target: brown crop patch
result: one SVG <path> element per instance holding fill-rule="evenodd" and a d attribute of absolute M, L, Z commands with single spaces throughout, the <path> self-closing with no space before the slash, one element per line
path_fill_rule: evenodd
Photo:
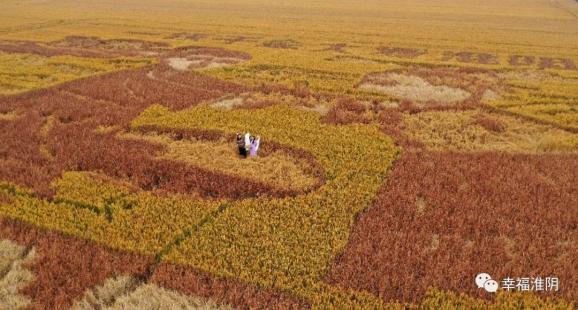
<path fill-rule="evenodd" d="M 238 51 L 233 51 L 220 48 L 189 46 L 188 46 L 175 49 L 165 54 L 164 55 L 166 63 L 175 70 L 184 71 L 190 69 L 196 69 L 217 67 L 237 64 L 251 59 L 250 55 L 246 53 Z"/>
<path fill-rule="evenodd" d="M 118 126 L 127 128 L 131 120 L 153 102 L 163 102 L 174 108 L 182 108 L 233 93 L 240 93 L 243 88 L 234 84 L 196 74 L 183 74 L 162 66 L 121 72 L 70 82 L 51 89 L 35 91 L 23 95 L 2 97 L 0 101 L 3 110 L 13 111 L 22 116 L 10 122 L 0 122 L 0 137 L 3 142 L 0 148 L 0 178 L 32 189 L 42 197 L 51 197 L 53 192 L 49 184 L 65 170 L 100 170 L 111 173 L 113 177 L 128 178 L 145 189 L 175 188 L 180 192 L 193 192 L 196 185 L 204 188 L 203 195 L 213 196 L 224 191 L 212 189 L 229 182 L 228 195 L 239 197 L 251 192 L 260 193 L 257 189 L 266 187 L 239 179 L 224 178 L 220 184 L 207 181 L 221 176 L 168 161 L 158 161 L 151 158 L 161 147 L 148 143 L 119 140 L 111 134 L 99 134 L 93 130 L 99 126 Z M 42 133 L 41 129 L 49 117 L 56 119 L 49 132 Z M 152 81 L 147 75 L 148 70 L 153 70 L 157 79 Z M 203 176 L 195 181 L 184 174 Z M 138 165 L 135 158 L 139 158 L 144 165 Z M 235 184 L 240 186 L 241 190 L 233 189 Z M 115 167 L 118 163 L 125 167 Z"/>
<path fill-rule="evenodd" d="M 494 65 L 499 64 L 499 59 L 497 55 L 488 53 L 466 52 L 461 52 L 445 51 L 441 61 L 449 61 L 454 60 L 458 62 L 465 63 L 490 64 Z"/>
<path fill-rule="evenodd" d="M 475 118 L 475 123 L 479 125 L 489 131 L 500 133 L 505 131 L 507 127 L 507 126 L 504 122 L 497 118 L 493 117 L 485 116 L 487 115 L 478 114 Z"/>
<path fill-rule="evenodd" d="M 293 40 L 272 40 L 263 42 L 263 47 L 282 49 L 296 49 L 300 47 L 302 45 L 298 42 Z"/>
<path fill-rule="evenodd" d="M 106 52 L 93 50 L 85 50 L 65 48 L 58 48 L 49 46 L 39 43 L 27 41 L 4 41 L 0 43 L 0 51 L 6 53 L 23 53 L 34 54 L 48 57 L 64 55 L 79 57 L 87 57 L 96 58 L 111 57 L 115 56 Z"/>
<path fill-rule="evenodd" d="M 22 294 L 31 300 L 30 309 L 65 309 L 70 307 L 76 302 L 81 302 L 77 306 L 88 305 L 99 306 L 98 302 L 116 302 L 122 306 L 141 295 L 145 292 L 168 294 L 160 291 L 162 287 L 205 300 L 212 300 L 220 304 L 228 304 L 242 308 L 253 308 L 298 309 L 309 308 L 306 303 L 279 291 L 257 287 L 237 280 L 217 278 L 190 268 L 162 263 L 158 265 L 154 262 L 154 258 L 111 250 L 87 240 L 38 229 L 29 224 L 0 217 L 0 239 L 8 239 L 27 249 L 34 248 L 35 254 L 26 267 L 34 274 L 34 279 L 21 289 Z M 120 279 L 130 277 L 128 282 L 117 285 L 107 285 L 107 279 Z M 85 296 L 99 297 L 101 300 L 86 299 Z M 172 293 L 168 296 L 172 301 L 176 295 Z M 28 249 L 18 255 L 29 253 Z"/>
<path fill-rule="evenodd" d="M 173 57 L 179 57 L 198 56 L 200 55 L 217 57 L 222 58 L 234 58 L 242 60 L 247 60 L 252 59 L 250 55 L 244 52 L 225 49 L 224 48 L 212 47 L 190 46 L 184 46 L 172 50 L 166 55 Z"/>
<path fill-rule="evenodd" d="M 237 280 L 222 278 L 224 279 L 215 278 L 203 273 L 187 267 L 169 264 L 165 263 L 161 263 L 156 270 L 151 279 L 151 282 L 167 288 L 203 298 L 210 298 L 221 303 L 234 305 L 237 307 L 245 309 L 307 309 L 311 307 L 305 302 L 284 293 L 264 288 L 258 288 L 243 283 Z"/>
<path fill-rule="evenodd" d="M 36 259 L 30 264 L 29 268 L 35 275 L 34 280 L 22 289 L 22 293 L 32 300 L 31 309 L 62 309 L 70 307 L 76 299 L 82 296 L 85 290 L 101 283 L 107 278 L 128 273 L 137 277 L 145 277 L 148 273 L 150 267 L 154 260 L 150 258 L 108 250 L 89 241 L 71 237 L 64 237 L 56 233 L 37 230 L 30 225 L 7 219 L 0 218 L 0 237 L 11 240 L 26 247 L 34 247 L 37 252 Z"/>
<path fill-rule="evenodd" d="M 211 58 L 215 62 L 227 64 L 233 64 L 251 59 L 250 55 L 244 52 L 231 50 L 215 47 L 185 46 L 172 49 L 165 42 L 157 42 L 129 39 L 110 39 L 106 40 L 94 37 L 69 36 L 62 40 L 46 43 L 42 43 L 27 41 L 0 41 L 0 51 L 8 53 L 25 53 L 36 54 L 49 57 L 54 56 L 67 55 L 81 57 L 103 58 L 110 57 L 133 56 L 157 56 L 161 58 L 190 58 L 194 60 L 200 57 Z"/>
<path fill-rule="evenodd" d="M 168 43 L 129 39 L 101 39 L 97 37 L 69 36 L 61 40 L 46 43 L 29 41 L 0 41 L 0 51 L 8 53 L 24 53 L 35 54 L 50 57 L 55 56 L 66 55 L 79 57 L 102 58 L 129 56 L 137 56 L 162 54 L 170 50 Z"/>
<path fill-rule="evenodd" d="M 378 52 L 383 55 L 401 58 L 406 58 L 413 59 L 426 54 L 429 53 L 427 49 L 406 48 L 400 47 L 379 47 Z"/>
<path fill-rule="evenodd" d="M 277 187 L 241 176 L 230 175 L 180 161 L 157 157 L 165 150 L 165 146 L 151 142 L 121 139 L 112 132 L 103 132 L 95 129 L 105 127 L 129 128 L 130 121 L 151 104 L 161 102 L 174 109 L 179 109 L 232 94 L 236 96 L 246 89 L 235 84 L 193 73 L 180 73 L 163 64 L 146 68 L 114 73 L 72 82 L 50 89 L 31 92 L 25 95 L 4 97 L 0 101 L 1 110 L 14 111 L 22 116 L 10 122 L 0 122 L 0 137 L 3 142 L 0 148 L 0 179 L 30 188 L 41 197 L 52 198 L 54 191 L 49 184 L 65 171 L 89 171 L 100 172 L 119 180 L 129 182 L 144 190 L 187 194 L 197 197 L 212 198 L 216 197 L 239 198 L 269 195 L 277 197 L 300 194 L 322 183 L 316 161 L 305 155 L 304 174 L 313 175 L 315 182 L 302 188 L 287 188 Z M 280 151 L 299 160 L 301 151 L 276 147 Z M 208 50 L 220 55 L 230 55 L 223 49 Z M 200 52 L 205 53 L 205 49 L 189 49 L 181 51 L 188 53 Z M 263 143 L 262 154 L 266 156 L 269 143 Z M 148 75 L 152 72 L 154 80 Z"/>
<path fill-rule="evenodd" d="M 254 43 L 258 42 L 259 38 L 255 36 L 241 35 L 227 35 L 229 36 L 224 36 L 219 38 L 219 40 L 220 40 L 227 44 L 231 44 L 241 42 L 254 42 Z"/>
<path fill-rule="evenodd" d="M 151 36 L 157 36 L 162 34 L 160 32 L 142 31 L 127 31 L 126 33 L 130 35 L 134 35 Z"/>
<path fill-rule="evenodd" d="M 73 36 L 68 36 L 61 40 L 49 43 L 50 46 L 63 48 L 89 49 L 119 51 L 149 51 L 161 48 L 166 48 L 169 44 L 162 42 L 156 42 L 131 39 L 101 39 L 97 37 Z"/>
<path fill-rule="evenodd" d="M 344 53 L 346 48 L 350 46 L 346 43 L 333 43 L 335 44 L 330 44 L 324 49 L 322 50 L 327 51 L 334 51 L 340 53 Z"/>
<path fill-rule="evenodd" d="M 344 253 L 337 258 L 326 278 L 328 282 L 339 286 L 372 292 L 386 301 L 401 301 L 420 302 L 428 287 L 459 292 L 482 298 L 492 298 L 477 289 L 473 283 L 474 276 L 481 271 L 489 272 L 496 280 L 507 277 L 558 276 L 564 287 L 559 292 L 538 294 L 543 297 L 564 298 L 568 300 L 578 300 L 578 266 L 572 253 L 578 252 L 578 232 L 576 224 L 578 220 L 578 174 L 578 161 L 576 155 L 511 155 L 500 153 L 461 154 L 455 153 L 406 152 L 397 162 L 373 207 L 359 217 Z"/>
<path fill-rule="evenodd" d="M 508 59 L 509 64 L 516 67 L 537 67 L 540 69 L 572 70 L 577 70 L 577 66 L 573 60 L 568 58 L 561 58 L 541 57 L 521 55 L 511 55 Z M 532 74 L 540 74 L 537 72 L 532 72 Z"/>
<path fill-rule="evenodd" d="M 570 70 L 578 70 L 578 68 L 574 62 L 570 59 L 564 58 L 556 58 L 544 57 L 540 57 L 539 62 L 539 68 L 542 69 L 547 69 Z"/>
<path fill-rule="evenodd" d="M 167 39 L 184 40 L 197 41 L 206 38 L 207 36 L 206 34 L 196 33 L 178 32 L 180 33 L 174 33 L 166 37 Z"/>
<path fill-rule="evenodd" d="M 358 123 L 369 124 L 373 119 L 372 110 L 369 109 L 367 104 L 348 98 L 339 98 L 336 102 L 322 118 L 323 122 L 331 124 L 341 124 L 339 125 Z"/>

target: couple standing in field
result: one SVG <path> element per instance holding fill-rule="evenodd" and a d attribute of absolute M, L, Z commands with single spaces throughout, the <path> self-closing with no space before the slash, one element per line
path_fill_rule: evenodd
<path fill-rule="evenodd" d="M 255 137 L 247 133 L 244 136 L 237 132 L 237 142 L 239 153 L 241 157 L 246 158 L 248 153 L 250 157 L 257 157 L 257 153 L 260 143 L 260 136 Z"/>

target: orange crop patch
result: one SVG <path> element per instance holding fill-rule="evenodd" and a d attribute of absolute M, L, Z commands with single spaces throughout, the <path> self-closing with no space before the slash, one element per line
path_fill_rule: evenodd
<path fill-rule="evenodd" d="M 325 280 L 339 286 L 372 292 L 386 301 L 420 302 L 429 287 L 466 293 L 472 296 L 486 298 L 490 295 L 480 291 L 474 284 L 474 275 L 486 271 L 495 279 L 523 277 L 558 277 L 561 283 L 559 292 L 537 292 L 545 296 L 573 300 L 578 299 L 578 266 L 575 259 L 578 248 L 578 208 L 578 158 L 574 155 L 511 155 L 496 153 L 464 154 L 452 153 L 406 152 L 397 162 L 373 207 L 359 217 L 344 253 L 337 258 Z"/>

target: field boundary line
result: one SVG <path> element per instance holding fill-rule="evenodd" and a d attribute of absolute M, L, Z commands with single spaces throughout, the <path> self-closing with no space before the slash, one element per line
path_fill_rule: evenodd
<path fill-rule="evenodd" d="M 161 263 L 162 258 L 171 250 L 172 250 L 174 246 L 178 246 L 181 242 L 190 237 L 195 233 L 199 231 L 204 225 L 212 223 L 220 214 L 232 207 L 232 205 L 228 202 L 223 202 L 217 209 L 212 211 L 191 227 L 184 229 L 178 236 L 174 238 L 172 242 L 168 243 L 164 248 L 155 255 L 155 266 Z"/>

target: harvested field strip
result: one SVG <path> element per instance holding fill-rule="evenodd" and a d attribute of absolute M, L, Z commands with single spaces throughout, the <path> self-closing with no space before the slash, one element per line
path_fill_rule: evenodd
<path fill-rule="evenodd" d="M 85 293 L 85 295 L 82 300 L 75 303 L 71 310 L 92 309 L 180 309 L 221 310 L 231 310 L 232 308 L 226 305 L 220 305 L 209 299 L 202 299 L 195 296 L 189 296 L 176 292 L 165 289 L 154 284 L 143 284 L 133 278 L 126 276 L 108 279 L 100 286 L 96 287 Z"/>
<path fill-rule="evenodd" d="M 126 275 L 119 276 L 106 279 L 103 283 L 96 286 L 85 291 L 82 299 L 76 301 L 70 309 L 72 310 L 91 309 L 109 309 L 115 306 L 118 299 L 131 294 L 142 285 L 141 281 L 133 277 Z"/>
<path fill-rule="evenodd" d="M 576 223 L 578 219 L 578 174 L 578 155 L 510 155 L 499 153 L 462 154 L 454 153 L 406 152 L 398 161 L 373 207 L 359 217 L 345 251 L 334 263 L 326 278 L 330 283 L 343 287 L 369 291 L 387 301 L 403 300 L 417 302 L 422 299 L 428 287 L 463 292 L 475 297 L 490 298 L 472 286 L 463 285 L 472 281 L 472 276 L 484 270 L 497 279 L 527 275 L 542 276 L 558 276 L 565 289 L 546 296 L 574 301 L 578 299 L 577 266 L 573 258 L 578 250 Z M 416 277 L 416 269 L 421 276 Z"/>
<path fill-rule="evenodd" d="M 34 279 L 34 275 L 25 266 L 35 259 L 36 254 L 34 248 L 26 248 L 15 243 L 9 240 L 5 240 L 0 237 L 0 308 L 5 309 L 20 309 L 30 304 L 29 298 L 20 294 L 20 290 L 30 283 Z"/>

